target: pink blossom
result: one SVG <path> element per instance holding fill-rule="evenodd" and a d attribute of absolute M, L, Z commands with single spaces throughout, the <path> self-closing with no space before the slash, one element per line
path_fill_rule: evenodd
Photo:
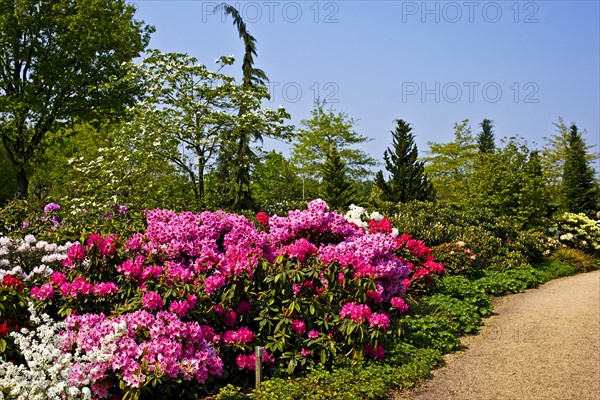
<path fill-rule="evenodd" d="M 30 292 L 30 295 L 40 300 L 47 300 L 51 299 L 54 295 L 54 289 L 52 284 L 50 283 L 46 283 L 39 287 L 33 287 Z"/>
<path fill-rule="evenodd" d="M 318 338 L 319 334 L 320 333 L 316 330 L 313 329 L 308 332 L 308 336 L 310 339 L 314 339 Z"/>
<path fill-rule="evenodd" d="M 71 245 L 67 251 L 67 256 L 62 262 L 63 266 L 70 267 L 74 267 L 76 263 L 80 263 L 84 260 L 86 255 L 86 251 L 84 247 L 78 243 L 74 243 L 76 244 Z"/>
<path fill-rule="evenodd" d="M 292 327 L 296 334 L 301 335 L 306 332 L 306 325 L 304 321 L 298 320 L 294 320 L 292 323 Z"/>
<path fill-rule="evenodd" d="M 340 311 L 340 317 L 343 318 L 350 317 L 354 323 L 360 323 L 365 321 L 369 318 L 371 314 L 371 310 L 369 306 L 365 304 L 358 304 L 353 302 L 351 303 L 346 303 Z"/>
<path fill-rule="evenodd" d="M 390 302 L 393 307 L 397 309 L 402 313 L 404 313 L 408 310 L 408 306 L 405 302 L 401 297 L 393 297 Z"/>
<path fill-rule="evenodd" d="M 163 301 L 161 297 L 158 293 L 150 291 L 145 294 L 142 299 L 142 305 L 144 309 L 150 310 L 154 310 L 162 308 L 164 305 Z"/>
<path fill-rule="evenodd" d="M 371 328 L 375 328 L 380 329 L 385 331 L 388 328 L 390 321 L 388 316 L 382 313 L 373 313 L 369 315 L 368 320 Z"/>

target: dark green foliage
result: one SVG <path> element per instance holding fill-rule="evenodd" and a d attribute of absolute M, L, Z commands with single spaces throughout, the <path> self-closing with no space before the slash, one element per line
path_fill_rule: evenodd
<path fill-rule="evenodd" d="M 457 324 L 457 331 L 460 335 L 467 333 L 474 333 L 478 331 L 479 327 L 482 323 L 481 317 L 477 306 L 468 303 L 446 294 L 434 294 L 436 295 L 423 297 L 420 301 L 420 305 L 432 311 L 433 315 L 438 315 L 449 319 Z"/>
<path fill-rule="evenodd" d="M 521 269 L 502 271 L 492 271 L 486 272 L 485 276 L 479 279 L 474 282 L 477 287 L 492 295 L 502 295 L 510 293 L 519 293 L 529 288 L 536 287 L 543 281 L 542 276 L 538 271 L 532 268 Z"/>
<path fill-rule="evenodd" d="M 256 209 L 256 203 L 252 196 L 250 174 L 251 166 L 256 164 L 257 158 L 250 146 L 251 140 L 263 140 L 261 131 L 253 131 L 246 129 L 240 129 L 231 141 L 224 144 L 220 158 L 220 171 L 222 180 L 227 183 L 226 207 L 234 211 Z M 242 64 L 243 86 L 248 87 L 254 85 L 264 85 L 268 80 L 266 74 L 260 69 L 254 67 L 254 58 L 256 54 L 256 39 L 251 35 L 237 9 L 222 2 L 216 9 L 222 8 L 226 14 L 231 15 L 240 37 L 244 44 L 244 59 Z M 243 104 L 238 111 L 241 117 L 249 111 Z"/>
<path fill-rule="evenodd" d="M 480 153 L 490 153 L 494 151 L 495 147 L 495 143 L 494 141 L 495 137 L 493 131 L 493 121 L 488 119 L 484 119 L 480 125 L 482 131 L 478 134 L 476 139 L 478 148 Z"/>
<path fill-rule="evenodd" d="M 406 317 L 401 321 L 402 333 L 402 340 L 419 348 L 430 348 L 438 350 L 444 353 L 450 352 L 458 349 L 462 346 L 459 337 L 459 324 L 447 318 L 433 315 L 415 315 Z"/>
<path fill-rule="evenodd" d="M 594 178 L 594 170 L 586 159 L 586 145 L 576 125 L 572 124 L 568 134 L 566 158 L 564 164 L 562 184 L 563 208 L 567 211 L 575 213 L 582 212 L 592 216 L 599 203 L 600 192 Z"/>
<path fill-rule="evenodd" d="M 383 193 L 383 200 L 394 202 L 407 202 L 415 200 L 426 201 L 435 200 L 435 192 L 432 184 L 424 171 L 424 162 L 418 160 L 418 150 L 412 133 L 412 129 L 408 123 L 400 119 L 396 121 L 397 126 L 392 132 L 392 147 L 387 149 L 384 153 L 385 168 L 389 172 L 390 176 L 389 180 L 385 182 L 381 170 L 376 177 L 376 183 Z"/>
<path fill-rule="evenodd" d="M 441 281 L 439 287 L 439 292 L 446 294 L 462 301 L 467 304 L 475 306 L 480 316 L 485 317 L 490 316 L 493 306 L 490 300 L 481 288 L 474 284 L 474 282 L 463 276 L 445 276 Z"/>
<path fill-rule="evenodd" d="M 0 146 L 0 206 L 4 205 L 4 204 L 12 199 L 15 193 L 16 189 L 16 173 L 17 171 L 13 164 L 9 160 L 4 147 Z"/>
<path fill-rule="evenodd" d="M 302 200 L 302 187 L 303 183 L 298 174 L 297 168 L 287 159 L 281 153 L 274 151 L 265 154 L 261 163 L 254 168 L 252 176 L 252 187 L 254 195 L 260 210 L 267 211 L 286 202 L 296 202 Z"/>
<path fill-rule="evenodd" d="M 332 145 L 326 156 L 325 162 L 321 168 L 322 182 L 319 191 L 320 197 L 327 202 L 331 209 L 343 210 L 356 201 L 357 190 L 354 184 L 348 177 L 346 163 L 342 159 L 335 145 Z"/>

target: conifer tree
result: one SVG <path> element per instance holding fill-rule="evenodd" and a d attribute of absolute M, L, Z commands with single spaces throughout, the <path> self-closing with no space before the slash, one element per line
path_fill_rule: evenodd
<path fill-rule="evenodd" d="M 477 145 L 480 153 L 488 153 L 493 152 L 495 148 L 495 144 L 494 140 L 495 138 L 493 131 L 493 121 L 488 119 L 484 119 L 480 125 L 482 131 L 478 134 L 477 139 Z"/>
<path fill-rule="evenodd" d="M 351 204 L 356 202 L 357 193 L 357 189 L 352 181 L 348 178 L 347 174 L 348 170 L 346 164 L 342 159 L 335 145 L 332 145 L 326 155 L 325 161 L 321 168 L 322 180 L 319 190 L 320 197 L 327 202 L 331 209 L 345 209 Z"/>
<path fill-rule="evenodd" d="M 581 212 L 591 214 L 597 208 L 599 195 L 598 186 L 594 178 L 595 171 L 589 164 L 586 158 L 586 145 L 576 125 L 571 124 L 568 136 L 566 157 L 564 162 L 564 166 L 562 184 L 562 196 L 563 206 L 566 211 L 577 213 Z"/>
<path fill-rule="evenodd" d="M 414 200 L 421 200 L 423 201 L 435 199 L 435 192 L 432 185 L 424 171 L 424 162 L 418 160 L 418 150 L 412 133 L 412 129 L 408 123 L 400 119 L 396 121 L 397 125 L 395 129 L 392 133 L 393 140 L 391 148 L 386 149 L 384 156 L 385 168 L 390 174 L 389 180 L 385 181 L 381 171 L 377 174 L 375 183 L 382 191 L 384 200 L 395 202 L 406 202 Z"/>

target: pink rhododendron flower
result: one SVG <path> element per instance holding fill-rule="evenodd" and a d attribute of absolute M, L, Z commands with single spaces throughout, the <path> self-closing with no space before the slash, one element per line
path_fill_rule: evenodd
<path fill-rule="evenodd" d="M 371 328 L 375 328 L 380 329 L 385 331 L 388 328 L 390 321 L 388 316 L 382 313 L 373 313 L 369 315 L 368 320 Z"/>
<path fill-rule="evenodd" d="M 405 302 L 401 297 L 393 297 L 390 302 L 393 307 L 397 309 L 401 312 L 404 313 L 408 310 L 408 306 Z"/>
<path fill-rule="evenodd" d="M 343 306 L 339 313 L 341 318 L 350 317 L 354 323 L 361 323 L 368 320 L 371 314 L 371 310 L 369 306 L 365 304 L 358 304 L 353 302 L 351 303 L 347 303 Z"/>
<path fill-rule="evenodd" d="M 306 325 L 304 321 L 298 320 L 294 320 L 292 323 L 292 327 L 296 334 L 301 335 L 305 333 L 306 331 Z"/>
<path fill-rule="evenodd" d="M 67 251 L 67 256 L 62 262 L 63 266 L 70 267 L 74 267 L 76 263 L 80 263 L 84 260 L 86 255 L 86 251 L 84 247 L 78 243 L 74 243 L 76 244 L 71 245 Z"/>
<path fill-rule="evenodd" d="M 142 307 L 147 310 L 154 310 L 162 308 L 164 305 L 163 301 L 161 297 L 158 293 L 150 291 L 145 294 L 142 299 Z"/>
<path fill-rule="evenodd" d="M 318 338 L 319 334 L 320 333 L 316 330 L 313 329 L 308 332 L 308 336 L 310 339 L 314 339 Z"/>
<path fill-rule="evenodd" d="M 33 287 L 30 292 L 31 296 L 40 300 L 47 300 L 51 299 L 54 295 L 54 289 L 52 284 L 50 283 L 46 283 L 39 287 Z"/>

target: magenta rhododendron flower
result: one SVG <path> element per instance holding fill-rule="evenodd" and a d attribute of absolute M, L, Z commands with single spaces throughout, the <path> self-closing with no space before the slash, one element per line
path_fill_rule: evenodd
<path fill-rule="evenodd" d="M 385 356 L 385 350 L 381 344 L 379 344 L 374 348 L 369 344 L 368 343 L 364 350 L 365 355 L 369 356 L 378 360 L 382 360 Z"/>
<path fill-rule="evenodd" d="M 408 306 L 405 302 L 401 297 L 393 297 L 390 302 L 393 307 L 397 309 L 401 312 L 404 313 L 408 310 Z"/>
<path fill-rule="evenodd" d="M 47 283 L 45 284 L 44 284 L 39 287 L 33 287 L 30 292 L 31 296 L 40 300 L 47 300 L 51 299 L 54 295 L 54 289 L 52 284 L 51 283 Z"/>
<path fill-rule="evenodd" d="M 150 291 L 145 294 L 142 299 L 142 307 L 147 310 L 154 310 L 161 309 L 164 305 L 163 301 L 161 297 L 158 293 Z"/>
<path fill-rule="evenodd" d="M 63 266 L 70 267 L 74 267 L 76 263 L 80 263 L 84 260 L 86 255 L 86 251 L 84 247 L 78 243 L 74 243 L 76 244 L 71 245 L 67 251 L 67 256 L 62 262 Z"/>
<path fill-rule="evenodd" d="M 341 318 L 351 317 L 352 321 L 356 323 L 360 323 L 368 320 L 371 314 L 371 309 L 368 305 L 364 304 L 353 303 L 347 303 L 343 306 L 339 313 Z"/>
<path fill-rule="evenodd" d="M 306 331 L 306 325 L 304 321 L 298 320 L 294 320 L 292 323 L 292 327 L 296 334 L 301 335 L 305 333 Z"/>
<path fill-rule="evenodd" d="M 381 313 L 373 313 L 368 316 L 368 320 L 371 328 L 375 328 L 380 329 L 385 331 L 388 327 L 390 323 L 389 317 L 385 314 Z"/>
<path fill-rule="evenodd" d="M 313 329 L 308 332 L 308 336 L 310 339 L 314 339 L 318 338 L 319 334 L 320 333 L 316 330 Z"/>

